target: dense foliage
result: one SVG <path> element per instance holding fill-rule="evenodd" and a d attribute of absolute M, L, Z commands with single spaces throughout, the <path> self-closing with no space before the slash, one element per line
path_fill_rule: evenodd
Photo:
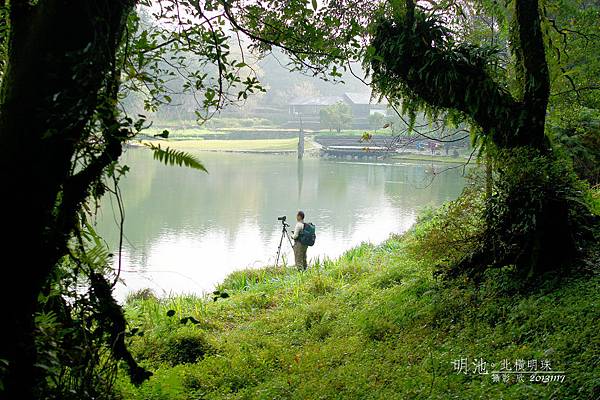
<path fill-rule="evenodd" d="M 563 118 L 561 125 L 551 127 L 551 132 L 558 147 L 564 150 L 566 154 L 572 161 L 574 169 L 580 178 L 589 182 L 591 186 L 600 184 L 600 111 L 591 109 L 583 109 L 576 115 L 571 118 Z"/>

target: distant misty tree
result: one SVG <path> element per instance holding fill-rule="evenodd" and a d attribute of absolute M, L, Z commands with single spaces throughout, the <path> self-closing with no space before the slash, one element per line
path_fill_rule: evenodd
<path fill-rule="evenodd" d="M 347 128 L 351 127 L 352 123 L 352 111 L 350 106 L 340 101 L 332 105 L 328 106 L 324 108 L 320 111 L 320 118 L 321 124 L 329 128 L 330 132 L 334 129 L 339 133 L 343 128 Z"/>
<path fill-rule="evenodd" d="M 390 129 L 393 134 L 396 135 L 402 133 L 406 133 L 408 127 L 406 123 L 402 119 L 397 113 L 392 113 L 384 118 L 384 126 Z"/>
<path fill-rule="evenodd" d="M 371 114 L 368 119 L 370 128 L 377 130 L 383 128 L 385 122 L 384 122 L 386 117 L 385 114 L 378 112 L 374 112 L 376 113 Z"/>

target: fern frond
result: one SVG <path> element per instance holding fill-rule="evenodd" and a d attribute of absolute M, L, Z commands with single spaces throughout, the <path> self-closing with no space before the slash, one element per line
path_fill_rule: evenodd
<path fill-rule="evenodd" d="M 81 261 L 90 266 L 94 267 L 94 269 L 99 268 L 103 268 L 109 264 L 111 255 L 106 245 L 96 245 L 88 249 L 80 255 Z"/>
<path fill-rule="evenodd" d="M 153 158 L 167 165 L 171 165 L 184 166 L 203 171 L 208 172 L 202 163 L 194 156 L 186 152 L 169 148 L 162 148 L 160 144 L 156 145 L 152 143 L 143 143 L 153 151 Z"/>

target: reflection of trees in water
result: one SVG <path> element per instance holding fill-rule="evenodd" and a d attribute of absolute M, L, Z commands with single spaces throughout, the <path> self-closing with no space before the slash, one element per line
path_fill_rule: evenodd
<path fill-rule="evenodd" d="M 409 208 L 414 209 L 429 205 L 438 205 L 444 202 L 458 197 L 462 189 L 464 182 L 462 175 L 462 169 L 449 170 L 433 178 L 427 171 L 427 164 L 415 163 L 413 164 L 406 164 L 402 167 L 394 166 L 386 167 L 385 192 L 391 203 L 395 207 L 402 209 Z"/>
<path fill-rule="evenodd" d="M 358 214 L 373 214 L 380 206 L 411 210 L 426 204 L 439 204 L 458 195 L 462 187 L 461 175 L 449 173 L 439 176 L 433 184 L 421 189 L 425 176 L 425 164 L 408 164 L 401 166 L 357 164 L 311 159 L 299 161 L 292 157 L 266 155 L 202 153 L 200 157 L 209 170 L 209 175 L 182 168 L 166 167 L 152 161 L 146 152 L 131 151 L 126 162 L 133 168 L 122 186 L 126 215 L 125 234 L 134 243 L 149 245 L 157 240 L 166 230 L 199 236 L 210 231 L 225 234 L 228 241 L 233 242 L 244 225 L 254 226 L 262 241 L 267 242 L 278 232 L 277 217 L 284 214 L 293 219 L 296 210 L 302 208 L 307 214 L 308 219 L 316 222 L 320 219 L 343 235 L 351 235 L 354 222 Z M 100 230 L 111 244 L 116 242 L 116 230 L 107 233 L 108 209 L 100 226 Z"/>
<path fill-rule="evenodd" d="M 332 222 L 339 226 L 343 227 L 345 231 L 351 227 L 355 214 L 361 210 L 371 210 L 386 206 L 391 206 L 400 210 L 412 211 L 424 205 L 438 205 L 446 201 L 457 197 L 462 188 L 463 180 L 458 171 L 450 171 L 446 174 L 439 176 L 430 186 L 423 183 L 429 181 L 425 169 L 425 165 L 420 163 L 397 165 L 370 165 L 346 163 L 338 163 L 320 171 L 319 194 L 320 207 L 337 210 L 332 217 Z"/>

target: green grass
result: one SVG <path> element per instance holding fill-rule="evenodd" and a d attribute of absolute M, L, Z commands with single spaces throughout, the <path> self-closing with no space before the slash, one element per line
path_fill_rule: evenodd
<path fill-rule="evenodd" d="M 140 328 L 144 335 L 133 338 L 131 346 L 137 358 L 154 372 L 154 376 L 138 388 L 131 385 L 124 376 L 120 376 L 118 387 L 124 399 L 531 399 L 593 399 L 600 395 L 600 336 L 599 323 L 600 281 L 598 277 L 570 278 L 529 291 L 517 290 L 509 271 L 495 270 L 479 287 L 466 279 L 444 284 L 433 278 L 431 267 L 407 250 L 421 226 L 403 237 L 395 236 L 379 246 L 364 244 L 348 251 L 337 260 L 316 260 L 308 271 L 302 273 L 288 268 L 269 268 L 234 272 L 217 289 L 230 297 L 216 300 L 184 296 L 160 300 L 150 297 L 143 299 L 130 298 L 125 308 L 131 326 Z M 508 360 L 549 360 L 553 369 L 567 371 L 564 383 L 493 383 L 490 375 L 456 374 L 451 361 L 466 357 L 470 360 L 482 358 L 490 364 Z M 181 324 L 180 319 L 192 316 L 194 323 Z"/>
<path fill-rule="evenodd" d="M 418 154 L 408 153 L 404 153 L 396 156 L 392 156 L 391 159 L 398 160 L 424 161 L 440 162 L 449 163 L 457 163 L 462 164 L 466 163 L 467 159 L 463 157 L 457 157 L 437 155 Z"/>
<path fill-rule="evenodd" d="M 597 215 L 600 215 L 600 184 L 592 188 L 591 189 L 589 193 L 592 212 L 593 212 Z"/>
<path fill-rule="evenodd" d="M 165 128 L 153 127 L 153 128 L 144 129 L 143 133 L 149 136 L 157 134 L 162 133 L 165 129 L 169 131 L 169 137 L 173 139 L 178 139 L 182 140 L 187 139 L 198 139 L 198 135 L 210 134 L 214 134 L 227 133 L 222 131 L 212 130 L 200 127 L 186 128 Z"/>
<path fill-rule="evenodd" d="M 297 133 L 299 129 L 287 129 L 267 127 L 265 128 L 243 127 L 238 128 L 234 127 L 230 128 L 216 128 L 194 127 L 168 127 L 166 128 L 156 127 L 144 129 L 143 133 L 149 136 L 162 133 L 165 129 L 169 131 L 169 138 L 177 140 L 198 140 L 200 135 L 223 135 L 235 132 L 256 132 L 258 133 L 271 132 L 275 135 L 282 132 L 292 132 Z"/>
<path fill-rule="evenodd" d="M 267 125 L 245 126 L 234 123 L 229 125 L 203 126 L 196 125 L 194 121 L 167 121 L 155 124 L 153 127 L 145 129 L 143 133 L 148 135 L 152 135 L 160 133 L 165 129 L 169 131 L 171 138 L 184 139 L 192 139 L 198 135 L 211 134 L 224 134 L 232 132 L 266 132 L 271 131 L 275 133 L 284 132 L 298 132 L 298 127 L 294 128 L 286 127 L 284 128 L 272 125 Z M 366 132 L 378 135 L 392 135 L 390 129 L 381 129 L 376 131 L 371 129 L 345 129 L 338 133 L 337 131 L 321 130 L 314 131 L 306 128 L 305 133 L 323 136 L 361 136 Z"/>
<path fill-rule="evenodd" d="M 291 138 L 289 139 L 268 139 L 246 140 L 197 140 L 159 141 L 163 147 L 167 146 L 173 148 L 186 151 L 191 151 L 195 150 L 204 151 L 255 151 L 260 152 L 297 151 L 298 138 Z M 311 140 L 305 140 L 305 150 L 310 150 L 313 148 Z"/>

